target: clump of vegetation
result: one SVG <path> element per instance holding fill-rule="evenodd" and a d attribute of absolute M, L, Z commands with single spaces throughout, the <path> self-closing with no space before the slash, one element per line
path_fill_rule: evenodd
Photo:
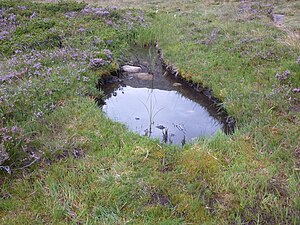
<path fill-rule="evenodd" d="M 199 1 L 165 1 L 157 7 L 153 0 L 140 3 L 145 9 L 127 9 L 129 5 L 115 7 L 93 6 L 82 3 L 66 1 L 47 3 L 18 0 L 12 1 L 0 0 L 0 178 L 0 222 L 6 224 L 63 223 L 120 224 L 124 223 L 151 224 L 163 223 L 170 224 L 194 223 L 221 224 L 299 224 L 299 104 L 300 70 L 298 41 L 299 37 L 299 1 L 282 2 L 278 1 Z M 168 146 L 130 132 L 122 125 L 113 122 L 105 117 L 94 101 L 103 95 L 96 87 L 99 77 L 115 70 L 118 66 L 118 60 L 131 43 L 142 44 L 155 43 L 162 49 L 165 62 L 176 66 L 181 74 L 187 79 L 211 88 L 215 96 L 223 100 L 223 105 L 229 113 L 237 119 L 236 133 L 229 135 L 219 133 L 212 138 L 202 139 L 195 144 L 188 144 L 183 147 Z M 271 20 L 274 13 L 285 14 L 284 26 L 279 26 Z"/>
<path fill-rule="evenodd" d="M 111 8 L 105 9 L 84 7 L 87 4 L 71 2 L 49 3 L 30 3 L 26 1 L 0 1 L 1 13 L 1 25 L 5 31 L 2 32 L 0 53 L 3 57 L 1 64 L 1 105 L 0 110 L 2 130 L 10 130 L 16 126 L 20 126 L 24 130 L 24 139 L 32 139 L 35 134 L 36 124 L 40 123 L 43 118 L 51 113 L 66 101 L 81 96 L 89 96 L 95 98 L 100 98 L 101 94 L 96 88 L 97 81 L 102 74 L 106 74 L 117 69 L 116 59 L 122 50 L 121 45 L 125 49 L 127 45 L 127 38 L 134 26 L 139 25 L 139 20 L 134 15 L 128 17 L 129 12 L 123 11 L 118 14 L 117 9 Z M 23 151 L 22 139 L 14 140 L 14 144 L 8 148 L 6 132 L 2 132 L 2 156 L 1 165 L 16 167 L 24 164 L 22 158 L 27 151 Z M 33 146 L 29 152 L 36 152 L 40 146 Z M 17 160 L 12 156 L 19 156 Z M 12 146 L 20 146 L 18 149 Z"/>

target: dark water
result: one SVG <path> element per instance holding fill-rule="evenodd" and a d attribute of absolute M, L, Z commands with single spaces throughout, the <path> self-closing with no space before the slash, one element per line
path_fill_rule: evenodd
<path fill-rule="evenodd" d="M 103 106 L 103 111 L 113 120 L 126 124 L 129 129 L 142 135 L 160 139 L 163 142 L 177 144 L 183 144 L 204 136 L 212 136 L 218 131 L 226 129 L 225 118 L 221 116 L 216 107 L 205 95 L 201 94 L 186 84 L 180 81 L 164 71 L 158 58 L 153 50 L 138 49 L 127 61 L 132 65 L 141 66 L 142 72 L 155 75 L 146 76 L 146 80 L 138 78 L 136 74 L 122 73 L 120 79 L 116 79 L 107 83 L 101 87 L 107 97 Z"/>

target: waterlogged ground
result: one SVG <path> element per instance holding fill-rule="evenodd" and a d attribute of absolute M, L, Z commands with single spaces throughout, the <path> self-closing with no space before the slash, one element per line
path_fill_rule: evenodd
<path fill-rule="evenodd" d="M 81 3 L 49 1 L 16 1 L 0 0 L 0 224 L 7 224 L 161 224 L 299 224 L 299 168 L 300 164 L 299 135 L 300 131 L 299 104 L 300 73 L 299 50 L 299 1 L 244 1 L 226 2 L 214 1 L 90 1 L 94 6 Z M 125 126 L 108 119 L 98 106 L 105 95 L 97 89 L 99 77 L 105 77 L 125 62 L 123 58 L 132 44 L 145 45 L 155 42 L 162 49 L 164 60 L 188 80 L 211 89 L 214 96 L 222 100 L 220 108 L 224 107 L 230 115 L 237 119 L 236 131 L 230 136 L 218 131 L 214 137 L 200 139 L 195 143 L 180 147 L 163 145 L 158 141 L 130 132 Z M 283 25 L 274 23 L 274 14 L 284 14 Z"/>

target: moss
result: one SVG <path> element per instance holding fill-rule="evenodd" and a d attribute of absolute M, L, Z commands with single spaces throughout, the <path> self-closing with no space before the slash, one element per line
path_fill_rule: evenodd
<path fill-rule="evenodd" d="M 197 146 L 195 146 L 188 150 L 184 151 L 178 162 L 178 167 L 183 169 L 183 171 L 187 174 L 186 179 L 191 181 L 197 179 L 206 179 L 208 180 L 213 179 L 214 175 L 221 169 L 220 164 L 221 163 L 206 150 L 202 150 L 202 148 L 201 147 L 196 145 Z"/>
<path fill-rule="evenodd" d="M 207 215 L 207 211 L 205 208 L 198 199 L 196 199 L 191 195 L 186 193 L 182 193 L 177 195 L 172 198 L 172 202 L 176 204 L 176 211 L 177 213 L 185 218 L 185 220 L 194 223 L 201 223 L 205 221 L 209 221 L 209 217 Z"/>

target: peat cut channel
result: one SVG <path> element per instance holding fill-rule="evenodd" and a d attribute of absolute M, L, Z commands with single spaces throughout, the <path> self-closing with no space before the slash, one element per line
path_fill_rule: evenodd
<path fill-rule="evenodd" d="M 113 120 L 126 124 L 129 129 L 142 135 L 154 138 L 158 138 L 163 142 L 171 144 L 184 144 L 192 141 L 200 137 L 213 135 L 220 130 L 226 131 L 226 118 L 217 109 L 207 96 L 196 91 L 185 82 L 164 71 L 162 64 L 153 50 L 146 51 L 143 49 L 139 49 L 128 62 L 122 69 L 118 77 L 110 77 L 102 81 L 103 85 L 101 87 L 106 96 L 105 104 L 101 107 L 107 116 Z"/>

